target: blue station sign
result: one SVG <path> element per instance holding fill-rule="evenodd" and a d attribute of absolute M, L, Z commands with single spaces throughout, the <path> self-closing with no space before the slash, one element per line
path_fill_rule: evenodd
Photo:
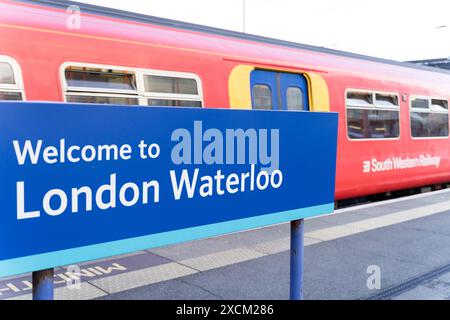
<path fill-rule="evenodd" d="M 52 103 L 0 102 L 0 261 L 0 277 L 45 269 L 129 252 L 324 214 L 333 213 L 337 132 L 337 113 L 256 111 L 212 109 L 141 107 Z"/>

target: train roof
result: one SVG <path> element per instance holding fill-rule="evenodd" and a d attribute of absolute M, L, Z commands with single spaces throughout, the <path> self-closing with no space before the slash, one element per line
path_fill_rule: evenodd
<path fill-rule="evenodd" d="M 117 9 L 88 4 L 73 1 L 59 0 L 12 0 L 18 2 L 41 5 L 58 9 L 65 10 L 71 5 L 75 5 L 79 7 L 82 12 L 105 17 L 172 28 L 227 37 L 255 42 L 268 44 L 291 48 L 293 48 L 345 57 L 374 62 L 421 70 L 428 71 L 450 75 L 450 70 L 443 69 L 407 62 L 403 62 L 375 57 L 332 49 L 272 38 L 245 33 L 217 28 L 174 20 L 136 13 Z"/>

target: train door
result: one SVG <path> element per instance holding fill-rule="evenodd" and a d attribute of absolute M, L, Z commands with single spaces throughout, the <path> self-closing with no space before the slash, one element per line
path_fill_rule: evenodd
<path fill-rule="evenodd" d="M 251 74 L 251 86 L 252 108 L 260 110 L 309 110 L 307 84 L 306 80 L 303 76 L 298 74 L 260 70 L 254 70 Z"/>

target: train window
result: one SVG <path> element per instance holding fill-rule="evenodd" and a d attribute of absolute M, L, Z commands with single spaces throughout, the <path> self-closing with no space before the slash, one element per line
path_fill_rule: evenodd
<path fill-rule="evenodd" d="M 16 61 L 11 58 L 7 56 L 0 56 L 0 100 L 24 100 L 24 94 L 22 81 L 20 68 Z"/>
<path fill-rule="evenodd" d="M 375 102 L 376 106 L 383 107 L 399 108 L 398 107 L 398 98 L 396 95 L 390 94 L 377 94 L 379 93 L 375 94 Z"/>
<path fill-rule="evenodd" d="M 66 102 L 87 103 L 110 104 L 136 105 L 140 104 L 139 103 L 137 98 L 133 98 L 120 96 L 106 96 L 84 95 L 72 95 L 68 94 L 70 95 L 66 95 Z"/>
<path fill-rule="evenodd" d="M 13 70 L 12 66 L 8 63 L 4 62 L 0 62 L 0 83 L 3 84 L 15 84 L 15 79 Z"/>
<path fill-rule="evenodd" d="M 411 101 L 410 115 L 411 133 L 412 137 L 417 138 L 447 137 L 449 133 L 448 106 L 448 101 L 443 99 L 423 98 L 412 98 Z"/>
<path fill-rule="evenodd" d="M 432 99 L 431 102 L 430 109 L 434 111 L 444 111 L 444 112 L 448 110 L 448 104 L 446 100 Z"/>
<path fill-rule="evenodd" d="M 186 74 L 163 72 L 159 72 L 154 74 L 143 73 L 144 95 L 148 98 L 147 103 L 150 106 L 167 106 L 190 107 L 202 107 L 202 99 L 199 88 L 199 82 L 196 76 L 191 74 Z"/>
<path fill-rule="evenodd" d="M 347 95 L 347 105 L 350 106 L 359 106 L 357 107 L 366 106 L 372 106 L 373 104 L 373 95 L 372 93 L 358 92 L 348 92 Z"/>
<path fill-rule="evenodd" d="M 151 106 L 167 106 L 188 107 L 200 107 L 202 106 L 201 101 L 189 100 L 173 100 L 153 99 L 148 99 L 148 105 Z"/>
<path fill-rule="evenodd" d="M 23 94 L 19 92 L 15 92 L 1 91 L 1 88 L 0 91 L 0 100 L 14 100 L 18 101 L 23 100 L 22 95 Z"/>
<path fill-rule="evenodd" d="M 257 84 L 252 87 L 253 103 L 253 108 L 259 110 L 271 110 L 272 108 L 272 94 L 271 89 L 268 85 L 261 84 Z"/>
<path fill-rule="evenodd" d="M 68 87 L 72 89 L 80 88 L 97 91 L 110 90 L 118 91 L 116 90 L 137 91 L 136 84 L 135 74 L 117 70 L 96 68 L 76 67 L 68 67 L 65 71 L 66 82 Z"/>
<path fill-rule="evenodd" d="M 351 139 L 381 139 L 398 138 L 400 134 L 399 110 L 398 95 L 392 94 L 355 91 L 347 91 L 347 97 L 346 108 L 348 137 Z"/>
<path fill-rule="evenodd" d="M 152 75 L 145 75 L 144 78 L 145 92 L 161 93 L 188 94 L 197 95 L 198 93 L 196 80 L 194 79 L 175 77 L 164 76 Z"/>
<path fill-rule="evenodd" d="M 139 104 L 136 75 L 134 71 L 126 70 L 122 70 L 111 68 L 79 66 L 69 66 L 64 69 L 65 84 L 65 97 L 67 102 L 86 103 L 111 104 L 135 105 Z"/>
<path fill-rule="evenodd" d="M 63 69 L 65 99 L 69 102 L 132 105 L 198 107 L 202 107 L 202 92 L 199 78 L 193 74 L 187 73 L 119 67 L 120 66 L 107 66 L 87 65 L 75 63 L 68 63 Z"/>
<path fill-rule="evenodd" d="M 303 102 L 303 94 L 301 89 L 297 87 L 290 87 L 286 89 L 287 105 L 287 109 L 290 110 L 302 110 L 304 109 Z"/>
<path fill-rule="evenodd" d="M 429 99 L 417 98 L 416 98 L 411 101 L 411 107 L 414 109 L 428 109 L 429 107 Z"/>

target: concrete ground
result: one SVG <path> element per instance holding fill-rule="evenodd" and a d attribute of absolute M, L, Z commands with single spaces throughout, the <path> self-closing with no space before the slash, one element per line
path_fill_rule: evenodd
<path fill-rule="evenodd" d="M 450 299 L 450 189 L 426 194 L 339 210 L 334 215 L 305 220 L 305 257 L 304 294 L 306 299 Z M 82 264 L 76 276 L 65 267 L 56 269 L 55 282 L 57 299 L 268 299 L 289 299 L 289 224 L 281 224 L 264 228 L 140 252 Z M 0 299 L 30 299 L 30 274 L 0 280 Z M 82 281 L 79 288 L 68 287 L 78 276 Z"/>

